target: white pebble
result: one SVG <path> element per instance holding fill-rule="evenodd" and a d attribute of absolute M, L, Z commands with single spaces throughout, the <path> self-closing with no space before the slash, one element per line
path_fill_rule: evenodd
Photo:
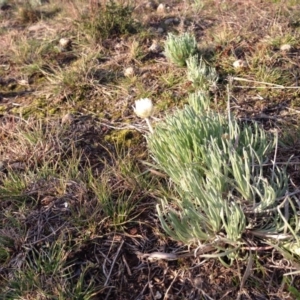
<path fill-rule="evenodd" d="M 157 12 L 161 14 L 164 14 L 166 12 L 166 8 L 165 4 L 161 3 L 160 3 L 157 8 Z"/>
<path fill-rule="evenodd" d="M 150 52 L 157 53 L 161 52 L 162 50 L 161 46 L 158 44 L 156 40 L 154 40 L 152 44 L 148 49 Z"/>
<path fill-rule="evenodd" d="M 60 46 L 65 49 L 66 48 L 70 45 L 71 42 L 70 39 L 66 38 L 61 38 L 59 41 Z"/>
<path fill-rule="evenodd" d="M 247 65 L 246 61 L 245 61 L 241 59 L 238 60 L 237 60 L 233 63 L 233 67 L 237 69 L 242 68 L 246 68 L 247 66 Z"/>
<path fill-rule="evenodd" d="M 131 77 L 135 75 L 135 72 L 133 67 L 129 67 L 125 69 L 124 72 L 124 76 L 129 77 Z"/>

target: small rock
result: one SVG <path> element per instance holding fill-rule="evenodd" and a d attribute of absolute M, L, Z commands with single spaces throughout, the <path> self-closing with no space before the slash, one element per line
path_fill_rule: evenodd
<path fill-rule="evenodd" d="M 192 281 L 195 287 L 201 289 L 203 285 L 203 280 L 199 277 L 197 277 L 192 280 L 194 281 Z"/>
<path fill-rule="evenodd" d="M 41 204 L 44 206 L 48 206 L 50 204 L 54 201 L 56 200 L 56 198 L 52 196 L 48 195 L 46 196 L 41 200 Z"/>
<path fill-rule="evenodd" d="M 73 114 L 68 113 L 66 114 L 62 117 L 61 122 L 62 126 L 64 124 L 70 124 L 74 119 L 72 115 Z"/>
<path fill-rule="evenodd" d="M 124 45 L 120 42 L 118 43 L 116 43 L 114 47 L 116 51 L 117 50 L 122 50 L 123 46 Z"/>
<path fill-rule="evenodd" d="M 283 44 L 282 46 L 281 44 L 280 50 L 286 52 L 290 51 L 292 47 L 291 46 L 290 44 Z"/>
<path fill-rule="evenodd" d="M 233 64 L 233 67 L 237 69 L 246 68 L 247 66 L 247 65 L 246 61 L 245 61 L 241 59 L 238 59 L 240 60 L 236 60 Z"/>
<path fill-rule="evenodd" d="M 158 290 L 155 295 L 154 299 L 161 299 L 162 297 L 162 295 Z"/>
<path fill-rule="evenodd" d="M 164 33 L 164 29 L 162 27 L 158 27 L 156 30 L 157 33 L 160 34 Z"/>
<path fill-rule="evenodd" d="M 71 45 L 71 40 L 67 38 L 62 38 L 59 40 L 59 44 L 62 51 L 65 51 L 70 49 Z"/>
<path fill-rule="evenodd" d="M 165 25 L 178 24 L 179 22 L 178 18 L 169 18 L 164 21 Z"/>
<path fill-rule="evenodd" d="M 149 51 L 154 53 L 158 53 L 162 51 L 162 47 L 160 46 L 156 40 L 155 41 L 154 39 L 152 44 L 148 49 Z"/>
<path fill-rule="evenodd" d="M 133 67 L 129 67 L 125 69 L 124 72 L 124 76 L 129 77 L 131 77 L 135 75 L 135 72 Z"/>
<path fill-rule="evenodd" d="M 28 86 L 29 84 L 28 80 L 24 79 L 20 79 L 22 80 L 18 80 L 18 84 L 22 86 Z"/>
<path fill-rule="evenodd" d="M 26 167 L 25 163 L 19 162 L 14 162 L 16 163 L 12 163 L 8 166 L 13 170 L 25 170 L 26 168 Z"/>
<path fill-rule="evenodd" d="M 152 26 L 149 27 L 149 32 L 153 33 L 156 32 L 156 28 Z"/>
<path fill-rule="evenodd" d="M 161 3 L 160 3 L 157 8 L 157 12 L 161 14 L 164 14 L 166 12 L 166 8 L 165 4 Z"/>

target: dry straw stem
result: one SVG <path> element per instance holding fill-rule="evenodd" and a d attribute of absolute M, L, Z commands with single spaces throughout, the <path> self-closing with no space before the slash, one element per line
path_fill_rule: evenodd
<path fill-rule="evenodd" d="M 260 81 L 250 80 L 245 78 L 237 77 L 230 77 L 229 80 L 236 81 L 248 82 L 258 84 L 264 84 L 264 86 L 237 86 L 235 87 L 244 88 L 251 88 L 255 89 L 264 88 L 283 89 L 299 89 L 300 87 L 300 86 L 285 86 L 272 83 L 264 82 Z"/>

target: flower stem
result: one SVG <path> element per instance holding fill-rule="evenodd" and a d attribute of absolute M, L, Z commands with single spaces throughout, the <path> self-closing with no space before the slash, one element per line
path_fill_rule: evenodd
<path fill-rule="evenodd" d="M 153 135 L 154 131 L 149 118 L 145 118 L 147 124 L 149 128 L 149 130 Z"/>

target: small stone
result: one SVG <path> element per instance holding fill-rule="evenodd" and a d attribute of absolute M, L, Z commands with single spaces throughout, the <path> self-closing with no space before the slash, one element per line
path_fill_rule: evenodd
<path fill-rule="evenodd" d="M 246 61 L 245 61 L 241 59 L 238 59 L 240 60 L 236 60 L 233 64 L 233 67 L 237 69 L 246 68 L 247 66 L 247 65 Z"/>
<path fill-rule="evenodd" d="M 154 53 L 158 53 L 162 51 L 162 47 L 160 46 L 156 40 L 155 41 L 154 39 L 152 44 L 148 49 L 149 51 Z"/>
<path fill-rule="evenodd" d="M 280 50 L 286 52 L 290 51 L 292 47 L 291 46 L 290 44 L 283 44 L 282 46 L 281 44 Z"/>
<path fill-rule="evenodd" d="M 161 3 L 160 3 L 157 8 L 157 12 L 161 14 L 164 14 L 166 12 L 166 8 L 165 4 Z"/>
<path fill-rule="evenodd" d="M 70 42 L 70 40 L 66 38 L 61 38 L 59 41 L 60 46 L 63 47 L 67 47 Z"/>
<path fill-rule="evenodd" d="M 123 44 L 119 42 L 120 43 L 116 43 L 114 47 L 116 51 L 117 50 L 121 50 L 123 48 Z"/>
<path fill-rule="evenodd" d="M 29 84 L 28 80 L 24 79 L 20 79 L 22 80 L 18 80 L 18 84 L 22 86 L 28 86 Z"/>
<path fill-rule="evenodd" d="M 19 162 L 14 162 L 16 163 L 12 163 L 8 166 L 13 170 L 25 170 L 26 168 L 26 167 L 25 163 Z"/>
<path fill-rule="evenodd" d="M 156 28 L 152 26 L 149 27 L 149 32 L 153 33 L 156 32 Z"/>
<path fill-rule="evenodd" d="M 192 280 L 194 281 L 192 281 L 196 289 L 197 288 L 201 289 L 201 288 L 203 285 L 203 280 L 199 277 L 197 277 Z"/>
<path fill-rule="evenodd" d="M 54 201 L 56 200 L 56 198 L 52 196 L 48 195 L 46 196 L 41 200 L 41 204 L 44 206 L 48 206 L 50 204 Z"/>
<path fill-rule="evenodd" d="M 164 29 L 162 27 L 158 27 L 156 30 L 157 33 L 160 34 L 164 33 Z"/>
<path fill-rule="evenodd" d="M 179 22 L 180 21 L 176 18 L 169 18 L 164 21 L 165 25 L 167 25 L 178 24 Z"/>
<path fill-rule="evenodd" d="M 59 40 L 59 44 L 62 50 L 68 50 L 70 48 L 71 44 L 71 40 L 67 38 L 62 38 Z"/>
<path fill-rule="evenodd" d="M 129 77 L 131 77 L 135 75 L 135 72 L 133 67 L 129 67 L 125 69 L 124 72 L 124 76 Z"/>
<path fill-rule="evenodd" d="M 62 117 L 61 122 L 62 126 L 64 124 L 68 124 L 72 123 L 72 122 L 74 119 L 72 115 L 73 114 L 68 113 L 66 114 Z"/>
<path fill-rule="evenodd" d="M 162 295 L 158 290 L 155 295 L 154 299 L 161 299 L 162 297 Z"/>

